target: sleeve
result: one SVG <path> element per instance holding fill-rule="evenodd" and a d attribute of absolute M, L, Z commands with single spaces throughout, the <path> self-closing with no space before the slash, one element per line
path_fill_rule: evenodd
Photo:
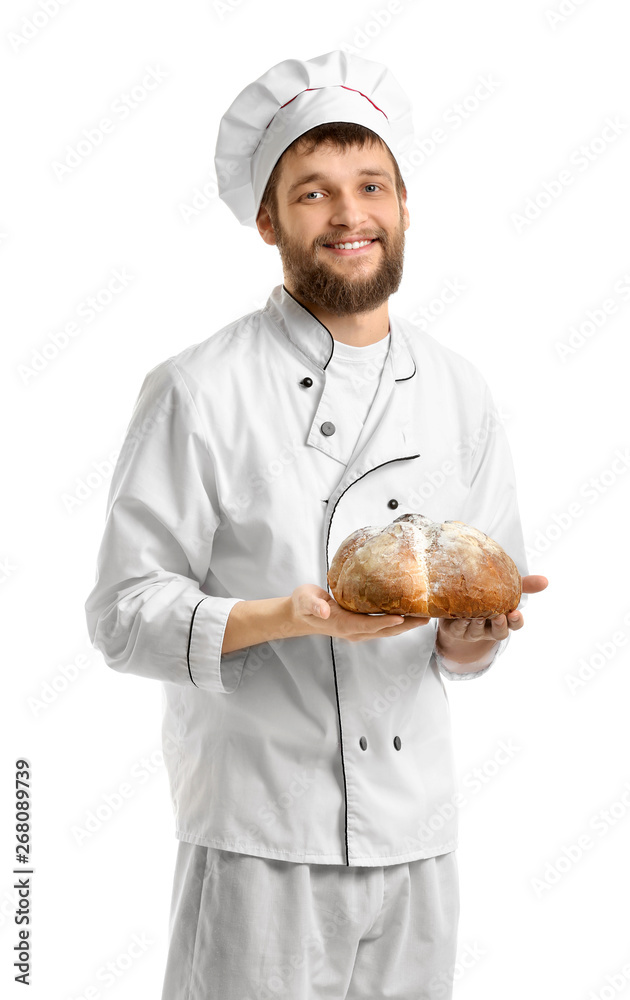
<path fill-rule="evenodd" d="M 242 598 L 205 595 L 200 586 L 208 575 L 214 535 L 220 520 L 212 458 L 193 398 L 177 366 L 169 359 L 148 372 L 142 384 L 113 474 L 108 497 L 104 532 L 97 558 L 96 581 L 84 605 L 91 644 L 101 652 L 107 664 L 115 670 L 220 693 L 230 693 L 238 686 L 248 648 L 221 654 L 224 631 L 231 608 Z"/>
<path fill-rule="evenodd" d="M 521 576 L 526 576 L 529 572 L 518 504 L 516 477 L 507 435 L 498 413 L 488 386 L 484 383 L 482 413 L 477 444 L 471 463 L 471 481 L 461 520 L 479 529 L 495 540 L 514 561 Z M 504 653 L 511 638 L 511 631 L 506 638 L 499 641 L 489 655 L 491 657 L 484 668 L 464 673 L 457 673 L 448 669 L 448 661 L 438 653 L 434 644 L 433 655 L 440 672 L 451 680 L 468 680 L 479 677 L 488 672 L 498 656 Z M 529 595 L 522 593 L 517 609 L 522 611 Z M 435 627 L 437 635 L 437 620 Z"/>
<path fill-rule="evenodd" d="M 434 644 L 433 655 L 439 670 L 442 675 L 453 681 L 474 679 L 486 673 L 496 660 L 497 656 L 503 653 L 508 644 L 512 634 L 508 632 L 508 636 L 504 640 L 500 640 L 486 656 L 468 665 L 472 670 L 460 673 L 457 669 L 460 665 L 441 655 Z M 435 629 L 437 633 L 437 619 Z"/>

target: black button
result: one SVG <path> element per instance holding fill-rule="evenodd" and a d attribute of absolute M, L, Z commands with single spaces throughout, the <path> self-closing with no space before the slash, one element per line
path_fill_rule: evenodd
<path fill-rule="evenodd" d="M 394 746 L 396 750 L 400 750 L 401 746 L 401 741 L 399 736 L 394 737 Z"/>
<path fill-rule="evenodd" d="M 329 436 L 335 433 L 336 429 L 334 424 L 329 421 L 325 421 L 321 426 L 321 431 L 324 435 Z"/>
<path fill-rule="evenodd" d="M 391 499 L 388 503 L 388 507 L 392 509 L 396 509 L 398 506 L 398 501 L 395 499 Z"/>
<path fill-rule="evenodd" d="M 305 378 L 301 380 L 300 384 L 305 386 L 306 387 L 311 387 L 313 384 L 313 380 L 309 377 L 305 377 Z"/>
<path fill-rule="evenodd" d="M 359 742 L 362 749 L 365 750 L 367 749 L 367 740 L 365 736 L 362 736 Z"/>

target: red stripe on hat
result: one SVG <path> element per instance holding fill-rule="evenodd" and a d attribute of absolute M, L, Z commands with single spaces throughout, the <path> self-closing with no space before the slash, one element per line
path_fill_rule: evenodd
<path fill-rule="evenodd" d="M 380 111 L 387 119 L 386 113 L 380 108 L 366 95 L 354 88 L 351 88 L 344 85 L 340 85 L 343 89 L 347 89 L 352 91 L 358 93 L 369 101 L 375 109 Z M 280 110 L 296 99 L 299 94 L 305 92 L 320 89 L 326 89 L 324 88 L 305 88 L 305 90 L 297 94 L 278 109 Z M 265 127 L 268 128 L 275 114 Z"/>

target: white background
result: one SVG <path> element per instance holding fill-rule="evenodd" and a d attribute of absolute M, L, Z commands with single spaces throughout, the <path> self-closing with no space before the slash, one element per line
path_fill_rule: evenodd
<path fill-rule="evenodd" d="M 455 1000 L 630 997 L 628 838 L 630 834 L 628 512 L 630 470 L 627 382 L 630 303 L 630 134 L 629 9 L 623 1 L 434 0 L 386 2 L 239 2 L 69 1 L 62 5 L 6 0 L 2 10 L 2 193 L 0 253 L 5 340 L 1 390 L 5 480 L 0 550 L 5 646 L 0 800 L 6 813 L 0 845 L 0 982 L 12 997 L 25 995 L 13 980 L 13 787 L 15 758 L 26 756 L 32 764 L 32 997 L 50 999 L 159 997 L 168 940 L 168 914 L 176 841 L 166 776 L 160 755 L 161 686 L 147 679 L 113 673 L 88 641 L 83 607 L 93 581 L 111 470 L 144 375 L 154 365 L 264 303 L 282 276 L 279 254 L 237 221 L 216 194 L 213 158 L 219 118 L 245 85 L 283 58 L 310 58 L 341 46 L 388 65 L 412 98 L 417 139 L 415 164 L 404 173 L 411 217 L 402 287 L 389 303 L 392 313 L 409 317 L 429 309 L 428 333 L 478 364 L 501 410 L 513 453 L 530 571 L 548 576 L 548 590 L 529 598 L 524 627 L 486 677 L 448 686 L 459 775 L 466 802 L 460 813 L 461 918 Z M 126 781 L 133 793 L 96 831 L 78 839 L 77 830 Z M 116 126 L 60 176 L 55 167 L 108 115 Z M 137 106 L 124 118 L 112 113 L 113 103 L 139 86 Z M 466 287 L 446 308 L 439 295 L 448 279 Z M 93 322 L 79 316 L 87 298 L 98 294 L 102 303 Z M 116 270 L 130 276 L 123 291 L 106 292 Z M 139 958 L 129 958 L 134 934 L 150 942 Z M 65 344 L 60 332 L 74 320 L 80 328 Z M 102 979 L 108 962 L 117 971 L 112 985 Z M 514 747 L 510 759 L 496 757 L 503 742 Z M 440 434 L 440 413 L 427 433 Z M 566 854 L 581 839 L 589 849 Z M 150 69 L 154 89 L 141 90 Z"/>

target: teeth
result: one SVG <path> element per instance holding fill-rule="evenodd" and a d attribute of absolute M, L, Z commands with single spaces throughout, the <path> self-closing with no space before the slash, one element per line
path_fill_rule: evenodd
<path fill-rule="evenodd" d="M 356 241 L 352 243 L 343 243 L 333 244 L 332 246 L 337 249 L 355 249 L 366 245 L 372 242 L 372 240 L 365 240 L 363 241 Z"/>

